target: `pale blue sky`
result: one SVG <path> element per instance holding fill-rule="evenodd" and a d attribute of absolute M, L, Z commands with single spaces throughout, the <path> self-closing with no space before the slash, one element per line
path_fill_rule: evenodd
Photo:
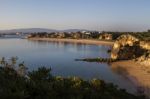
<path fill-rule="evenodd" d="M 41 28 L 62 29 L 82 29 L 101 30 L 126 31 L 142 31 L 147 30 L 150 26 L 150 0 L 0 0 L 0 30 L 6 29 L 23 28 Z"/>

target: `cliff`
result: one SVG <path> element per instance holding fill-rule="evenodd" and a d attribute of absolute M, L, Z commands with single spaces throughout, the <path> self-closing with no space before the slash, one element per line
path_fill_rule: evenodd
<path fill-rule="evenodd" d="M 117 60 L 127 60 L 136 59 L 138 63 L 143 64 L 141 65 L 146 65 L 150 66 L 150 43 L 142 41 L 141 41 L 135 37 L 131 35 L 120 35 L 122 36 L 118 37 L 113 46 L 111 54 L 111 58 Z"/>

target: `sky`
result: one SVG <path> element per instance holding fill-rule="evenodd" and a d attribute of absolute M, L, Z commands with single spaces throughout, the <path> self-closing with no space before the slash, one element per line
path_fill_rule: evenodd
<path fill-rule="evenodd" d="M 86 29 L 90 30 L 107 31 L 145 31 L 150 28 L 150 0 L 0 0 L 0 30 L 10 29 L 25 28 L 40 28 L 59 29 L 59 30 L 66 29 Z"/>

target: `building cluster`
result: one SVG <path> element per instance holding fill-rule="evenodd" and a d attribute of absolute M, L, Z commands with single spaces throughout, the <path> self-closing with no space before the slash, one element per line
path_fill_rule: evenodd
<path fill-rule="evenodd" d="M 44 32 L 40 33 L 32 33 L 29 35 L 27 36 L 30 38 L 34 37 L 45 38 L 63 38 L 78 39 L 93 39 L 108 40 L 112 40 L 112 34 L 98 32 L 88 31 L 79 31 L 77 32 L 58 32 L 48 33 Z"/>

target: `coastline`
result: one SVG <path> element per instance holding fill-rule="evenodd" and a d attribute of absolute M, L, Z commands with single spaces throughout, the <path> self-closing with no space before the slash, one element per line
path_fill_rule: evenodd
<path fill-rule="evenodd" d="M 125 60 L 127 61 L 122 60 L 124 61 L 119 61 L 111 63 L 111 69 L 116 73 L 120 73 L 120 75 L 130 78 L 128 79 L 132 81 L 130 82 L 132 82 L 137 86 L 137 90 L 140 91 L 145 91 L 143 92 L 147 95 L 146 96 L 150 97 L 150 67 L 147 67 L 138 63 L 133 60 Z M 85 44 L 100 45 L 113 46 L 114 42 L 112 41 L 106 41 L 85 39 L 66 39 L 50 38 L 28 38 L 29 40 L 38 41 L 44 41 L 57 42 L 61 42 L 76 43 Z"/>
<path fill-rule="evenodd" d="M 75 43 L 89 44 L 96 45 L 104 45 L 113 46 L 114 42 L 112 41 L 105 41 L 97 40 L 83 39 L 65 39 L 51 38 L 28 38 L 29 40 L 40 41 L 44 41 L 57 42 L 62 42 Z"/>
<path fill-rule="evenodd" d="M 133 60 L 126 60 L 128 61 L 123 61 L 113 62 L 111 65 L 112 70 L 117 73 L 121 73 L 119 74 L 129 77 L 132 82 L 140 88 L 143 88 L 139 90 L 141 90 L 145 91 L 144 93 L 150 97 L 150 67 L 144 66 L 139 64 Z"/>

